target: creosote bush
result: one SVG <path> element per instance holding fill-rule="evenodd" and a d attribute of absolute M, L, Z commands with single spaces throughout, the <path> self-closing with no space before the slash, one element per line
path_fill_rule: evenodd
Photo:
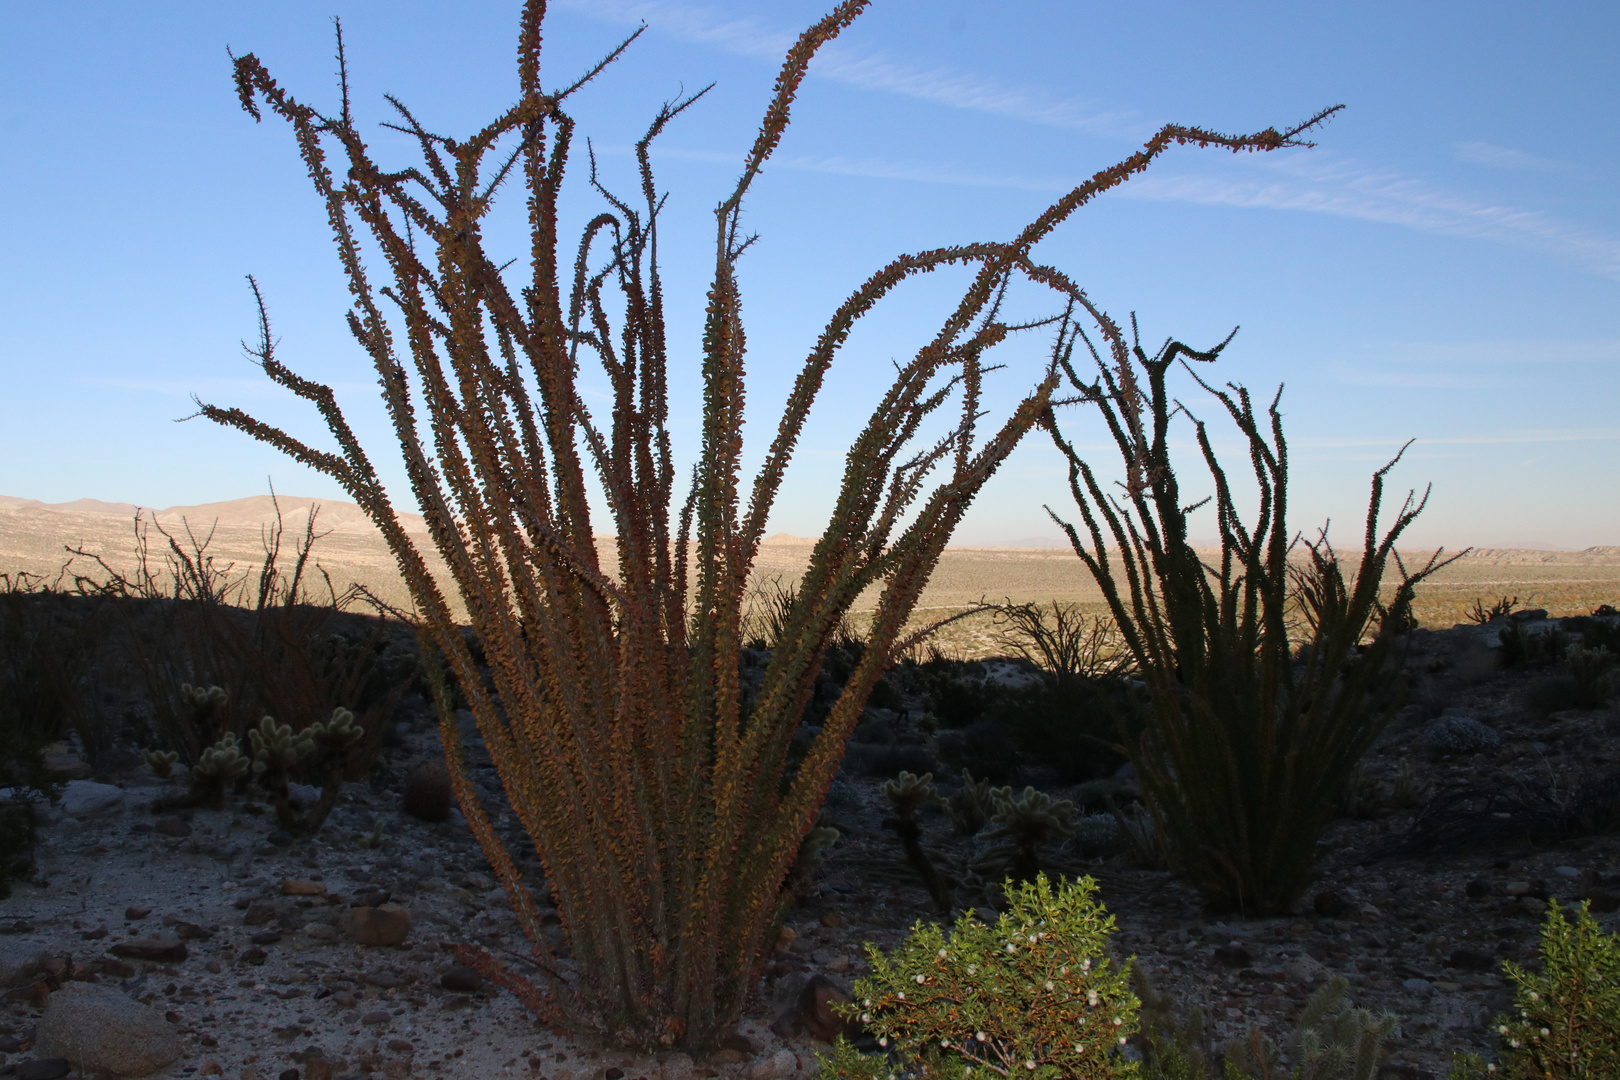
<path fill-rule="evenodd" d="M 1540 972 L 1532 972 L 1510 961 L 1502 966 L 1515 987 L 1514 1016 L 1499 1016 L 1494 1023 L 1501 1040 L 1501 1064 L 1487 1068 L 1476 1056 L 1459 1056 L 1450 1073 L 1451 1080 L 1482 1080 L 1491 1073 L 1509 1080 L 1597 1080 L 1620 1076 L 1620 935 L 1602 932 L 1583 903 L 1572 923 L 1556 901 L 1552 902 L 1542 931 Z"/>
<path fill-rule="evenodd" d="M 1116 966 L 1107 951 L 1115 920 L 1092 898 L 1097 886 L 1089 877 L 1053 889 L 1043 873 L 1033 883 L 1004 885 L 1010 905 L 992 928 L 962 914 L 946 943 L 938 924 L 915 924 L 910 939 L 891 956 L 867 943 L 873 974 L 854 983 L 856 1002 L 832 1007 L 846 1018 L 857 1016 L 898 1061 L 860 1054 L 840 1035 L 831 1054 L 815 1053 L 822 1077 L 875 1080 L 894 1075 L 894 1066 L 942 1080 L 1020 1076 L 1038 1080 L 1138 1077 L 1140 1068 L 1122 1049 L 1136 1032 L 1138 1000 L 1129 987 L 1128 964 Z"/>
<path fill-rule="evenodd" d="M 983 405 L 989 354 L 1007 339 L 1038 328 L 1054 334 L 1053 361 L 1093 308 L 1067 275 L 1032 258 L 1033 247 L 1080 207 L 1182 144 L 1262 152 L 1293 145 L 1331 109 L 1292 129 L 1235 136 L 1167 125 L 1137 153 L 1065 193 L 1009 239 L 927 250 L 895 259 L 851 292 L 809 347 L 753 479 L 742 474 L 747 345 L 737 267 L 752 239 L 741 231 L 743 201 L 781 141 L 813 55 L 858 17 L 866 0 L 845 0 L 789 50 L 738 182 L 714 210 L 714 261 L 701 342 L 702 440 L 691 477 L 677 476 L 668 421 L 670 367 L 657 232 L 667 207 L 653 180 L 651 145 L 702 93 L 665 104 L 636 145 L 637 193 L 624 198 L 590 172 L 605 205 L 571 243 L 563 241 L 559 202 L 574 143 L 570 96 L 623 54 L 629 40 L 571 84 L 541 86 L 543 2 L 529 0 L 519 17 L 517 100 L 466 139 L 432 133 L 396 100 L 400 131 L 422 152 L 418 167 L 381 165 L 355 117 L 339 35 L 340 106 L 326 113 L 292 96 L 252 53 L 235 58 L 240 103 L 257 120 L 266 109 L 287 122 L 325 211 L 352 300 L 347 323 L 376 368 L 415 500 L 470 614 L 487 678 L 330 388 L 297 375 L 278 359 L 262 295 L 255 359 L 270 378 L 320 409 L 339 450 L 321 451 L 240 411 L 200 403 L 201 415 L 246 432 L 337 481 L 384 534 L 421 616 L 420 637 L 456 797 L 530 938 L 543 987 L 525 996 L 547 1022 L 643 1051 L 670 1046 L 705 1053 L 736 1025 L 779 922 L 783 888 L 876 680 L 915 639 L 902 635 L 938 557 L 973 498 L 1052 403 L 1059 375 L 1049 363 L 1010 414 L 988 424 Z M 739 672 L 751 569 L 809 413 L 855 324 L 910 277 L 964 267 L 961 297 L 896 372 L 849 451 L 834 508 L 781 624 L 758 690 L 746 702 Z M 481 807 L 464 763 L 448 678 L 464 693 L 515 812 L 545 868 L 579 976 L 560 975 L 534 902 Z M 850 606 L 870 587 L 878 596 L 866 637 L 820 733 L 783 789 L 787 751 Z M 521 185 L 526 214 L 521 236 L 497 235 L 487 220 L 502 184 Z M 593 365 L 607 381 L 612 409 L 593 413 L 578 380 Z M 1049 316 L 1012 317 L 1027 292 L 1052 303 Z M 616 573 L 603 567 L 595 536 L 614 535 Z"/>

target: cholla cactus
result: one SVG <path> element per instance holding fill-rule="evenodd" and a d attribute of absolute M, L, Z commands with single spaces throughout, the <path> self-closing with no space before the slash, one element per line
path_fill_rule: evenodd
<path fill-rule="evenodd" d="M 217 716 L 229 699 L 229 693 L 219 686 L 195 687 L 188 683 L 182 683 L 181 690 L 182 698 L 192 710 L 194 719 L 200 722 L 212 722 Z"/>
<path fill-rule="evenodd" d="M 794 903 L 807 884 L 809 879 L 826 861 L 825 851 L 838 841 L 841 834 L 837 828 L 818 824 L 810 829 L 801 842 L 797 857 L 784 882 L 782 891 L 786 900 Z"/>
<path fill-rule="evenodd" d="M 285 781 L 286 775 L 304 755 L 314 749 L 314 740 L 305 732 L 294 733 L 290 725 L 276 723 L 273 717 L 264 715 L 258 728 L 249 730 L 249 736 L 253 749 L 253 772 L 256 778 L 261 778 L 261 783 L 272 784 Z"/>
<path fill-rule="evenodd" d="M 178 752 L 148 749 L 142 751 L 142 756 L 157 777 L 166 779 L 171 777 L 173 765 L 178 761 L 180 756 Z"/>
<path fill-rule="evenodd" d="M 317 832 L 334 805 L 341 789 L 344 751 L 363 736 L 363 729 L 355 723 L 352 711 L 339 707 L 328 721 L 315 723 L 295 733 L 289 725 L 277 723 L 273 717 L 263 716 L 258 727 L 248 731 L 254 752 L 253 771 L 257 783 L 271 796 L 281 828 L 299 836 L 309 836 Z M 289 787 L 293 772 L 302 762 L 322 771 L 322 795 L 314 807 L 302 811 L 294 807 Z"/>
<path fill-rule="evenodd" d="M 945 803 L 933 786 L 931 772 L 919 777 L 903 770 L 897 779 L 886 782 L 881 789 L 895 807 L 895 816 L 884 819 L 882 825 L 894 831 L 902 843 L 909 864 L 917 871 L 941 915 L 949 916 L 953 905 L 951 892 L 921 846 L 921 828 L 914 818 L 917 810 L 926 805 Z"/>
<path fill-rule="evenodd" d="M 217 810 L 223 808 L 226 789 L 249 770 L 250 761 L 241 751 L 241 747 L 234 733 L 226 733 L 215 744 L 204 751 L 191 771 L 192 798 L 195 802 Z"/>
<path fill-rule="evenodd" d="M 885 782 L 879 789 L 891 802 L 899 816 L 909 819 L 914 817 L 916 812 L 927 805 L 945 805 L 946 801 L 934 789 L 932 772 L 919 777 L 907 771 L 902 771 L 897 779 Z"/>
<path fill-rule="evenodd" d="M 1422 803 L 1430 788 L 1429 781 L 1419 776 L 1408 759 L 1402 758 L 1398 765 L 1397 772 L 1391 784 L 1389 800 L 1391 805 L 1397 809 L 1412 809 Z"/>
<path fill-rule="evenodd" d="M 204 687 L 182 682 L 180 690 L 181 698 L 189 713 L 189 719 L 198 744 L 205 746 L 215 742 L 222 733 L 221 722 L 224 708 L 229 699 L 229 694 L 224 688 L 214 685 Z"/>
<path fill-rule="evenodd" d="M 1349 983 L 1337 975 L 1310 997 L 1290 1043 L 1290 1057 L 1294 1064 L 1293 1076 L 1301 1080 L 1375 1080 L 1383 1053 L 1382 1044 L 1396 1029 L 1397 1017 L 1387 1012 L 1376 1014 L 1365 1008 L 1349 1007 L 1345 997 Z M 1243 1075 L 1278 1075 L 1276 1044 L 1256 1028 L 1251 1028 L 1246 1039 L 1229 1047 L 1227 1055 Z"/>
<path fill-rule="evenodd" d="M 1073 836 L 1075 831 L 1075 811 L 1073 802 L 1067 799 L 1054 801 L 1048 795 L 1031 787 L 1026 787 L 1021 798 L 1013 800 L 1010 786 L 991 790 L 991 795 L 996 811 L 992 819 L 994 827 L 982 833 L 982 838 L 988 841 L 1012 839 L 1014 849 L 1011 873 L 1015 879 L 1024 882 L 1032 881 L 1039 872 L 1037 852 L 1040 846 L 1056 836 Z"/>
<path fill-rule="evenodd" d="M 992 929 L 963 914 L 946 943 L 939 926 L 916 924 L 911 938 L 892 959 L 867 943 L 873 976 L 855 982 L 856 1003 L 832 1005 L 842 1016 L 857 1016 L 906 1067 L 915 1067 L 919 1076 L 969 1080 L 1016 1075 L 1034 1080 L 1107 1080 L 1139 1076 L 1139 1063 L 1127 1059 L 1122 1049 L 1136 1030 L 1139 1001 L 1129 988 L 1126 967 L 1113 965 L 1107 946 L 1115 921 L 1093 898 L 1095 881 L 1085 877 L 1053 894 L 1043 874 L 1031 885 L 1005 884 L 1012 905 Z M 876 1080 L 896 1073 L 887 1060 L 859 1055 L 841 1035 L 830 1057 L 815 1053 L 822 1075 L 830 1080 Z"/>

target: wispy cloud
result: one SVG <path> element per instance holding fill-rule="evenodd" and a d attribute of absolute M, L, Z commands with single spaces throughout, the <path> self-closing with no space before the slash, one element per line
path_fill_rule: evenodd
<path fill-rule="evenodd" d="M 946 165 L 931 163 L 901 162 L 875 157 L 816 156 L 780 154 L 771 158 L 768 168 L 804 171 L 869 178 L 987 188 L 1022 190 L 1051 194 L 1066 191 L 1072 186 L 1053 179 L 1025 177 L 1015 174 L 993 174 L 962 170 Z M 659 156 L 679 160 L 710 162 L 722 165 L 740 167 L 743 155 L 739 152 L 727 152 L 687 149 L 665 146 L 654 152 Z M 599 147 L 597 153 L 629 156 L 633 149 L 627 145 Z"/>
<path fill-rule="evenodd" d="M 861 88 L 886 92 L 955 108 L 995 115 L 1041 125 L 1135 138 L 1142 121 L 1133 110 L 1104 109 L 1092 102 L 1057 95 L 1033 86 L 1010 86 L 989 77 L 939 66 L 923 68 L 892 60 L 884 54 L 837 40 L 819 50 L 812 74 Z M 562 0 L 562 7 L 593 18 L 631 26 L 643 22 L 658 32 L 737 55 L 780 61 L 798 37 L 799 31 L 763 26 L 753 19 L 730 17 L 701 6 L 658 0 Z"/>
<path fill-rule="evenodd" d="M 1425 232 L 1490 240 L 1545 250 L 1607 277 L 1620 279 L 1620 238 L 1535 210 L 1474 200 L 1447 191 L 1431 182 L 1385 168 L 1371 168 L 1349 160 L 1335 159 L 1321 151 L 1267 159 L 1238 159 L 1212 165 L 1199 174 L 1150 174 L 1119 189 L 1120 197 L 1259 208 L 1299 210 L 1398 225 Z"/>
<path fill-rule="evenodd" d="M 1501 169 L 1568 174 L 1576 171 L 1575 166 L 1567 162 L 1542 157 L 1522 151 L 1479 141 L 1467 141 L 1454 144 L 1455 157 L 1460 161 Z"/>

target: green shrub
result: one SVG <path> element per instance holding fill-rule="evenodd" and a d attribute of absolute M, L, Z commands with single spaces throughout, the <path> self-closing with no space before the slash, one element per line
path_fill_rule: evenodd
<path fill-rule="evenodd" d="M 963 914 L 946 943 L 938 924 L 914 924 L 912 936 L 892 960 L 868 943 L 873 975 L 854 984 L 859 1005 L 834 1005 L 845 1018 L 857 1016 L 891 1053 L 891 1060 L 859 1054 L 841 1035 L 831 1055 L 815 1054 L 822 1076 L 842 1080 L 895 1077 L 894 1065 L 915 1070 L 916 1076 L 955 1080 L 1012 1073 L 1035 1080 L 1140 1077 L 1140 1064 L 1128 1059 L 1121 1049 L 1136 1031 L 1139 1002 L 1130 989 L 1126 968 L 1112 964 L 1107 947 L 1115 919 L 1091 898 L 1097 886 L 1088 876 L 1052 892 L 1043 873 L 1030 885 L 1003 884 L 1011 906 L 992 929 Z"/>
<path fill-rule="evenodd" d="M 1591 918 L 1584 902 L 1572 925 L 1556 901 L 1552 901 L 1540 944 L 1542 970 L 1536 974 L 1508 961 L 1502 967 L 1516 987 L 1516 1018 L 1498 1017 L 1497 1030 L 1504 1043 L 1502 1071 L 1509 1080 L 1596 1080 L 1620 1076 L 1620 935 L 1603 932 Z M 1453 1070 L 1453 1078 L 1468 1077 L 1467 1064 Z"/>

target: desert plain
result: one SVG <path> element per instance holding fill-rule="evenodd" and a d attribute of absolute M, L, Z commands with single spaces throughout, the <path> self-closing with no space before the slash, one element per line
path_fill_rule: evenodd
<path fill-rule="evenodd" d="M 316 539 L 303 582 L 314 603 L 328 600 L 328 581 L 338 597 L 354 583 L 396 608 L 409 612 L 412 602 L 379 530 L 354 503 L 289 496 L 258 496 L 201 505 L 154 509 L 87 499 L 54 504 L 0 495 L 0 572 L 17 581 L 20 573 L 71 592 L 76 574 L 104 583 L 112 570 L 132 579 L 140 564 L 138 538 L 144 533 L 148 565 L 166 592 L 173 581 L 161 573 L 174 554 L 165 533 L 191 558 L 208 558 L 234 582 L 254 581 L 273 539 L 279 505 L 281 527 L 279 565 L 290 570 L 313 512 Z M 1421 583 L 1414 611 L 1421 626 L 1436 630 L 1464 622 L 1475 602 L 1517 598 L 1519 608 L 1544 608 L 1552 617 L 1587 614 L 1600 605 L 1620 603 L 1620 544 L 1575 550 L 1483 548 L 1473 550 Z M 978 604 L 1062 602 L 1099 615 L 1107 611 L 1103 595 L 1084 564 L 1069 547 L 950 547 L 944 552 L 913 619 L 917 626 L 962 612 Z M 765 540 L 752 579 L 760 590 L 795 583 L 809 562 L 815 540 L 779 533 Z M 952 623 L 937 634 L 936 643 L 949 653 L 971 659 L 1006 651 L 995 617 L 987 612 Z M 459 622 L 466 620 L 465 608 L 419 514 L 400 513 L 401 522 L 434 573 Z M 1399 552 L 1409 570 L 1421 568 L 1435 550 L 1413 549 Z M 1340 553 L 1352 570 L 1356 559 L 1355 538 L 1340 537 Z M 851 613 L 856 629 L 876 600 L 869 592 Z M 597 544 L 607 568 L 616 564 L 611 537 L 600 537 Z M 1386 575 L 1386 590 L 1392 594 L 1400 572 L 1392 565 Z"/>

